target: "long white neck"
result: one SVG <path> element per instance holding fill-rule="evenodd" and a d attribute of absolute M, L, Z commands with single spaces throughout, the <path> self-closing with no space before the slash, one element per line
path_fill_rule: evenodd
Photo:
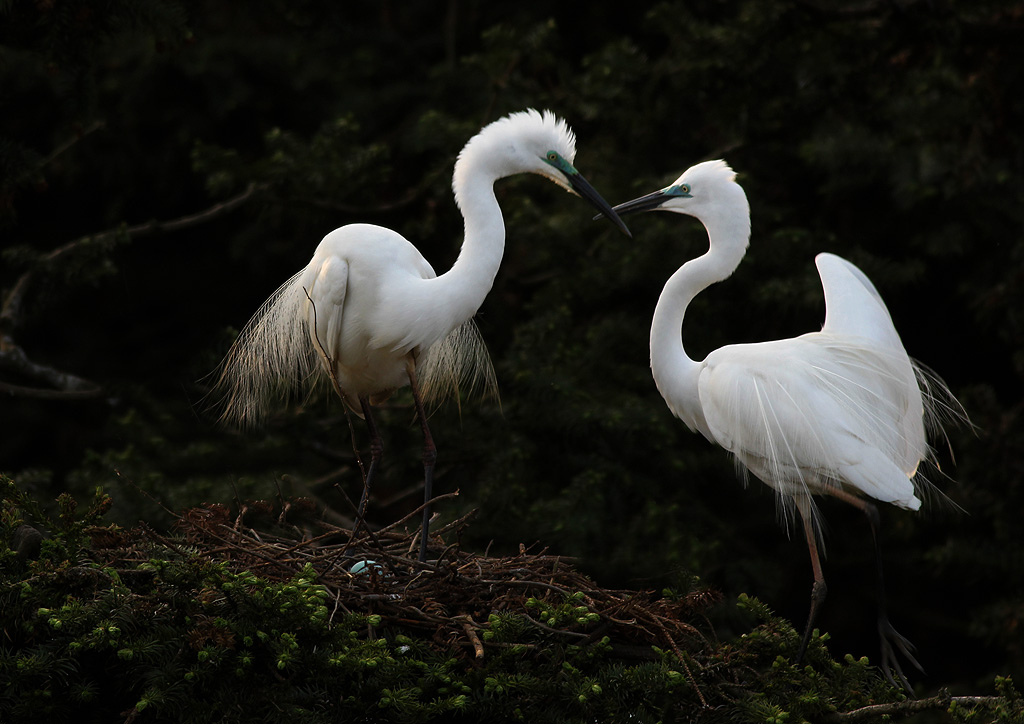
<path fill-rule="evenodd" d="M 451 316 L 452 326 L 456 326 L 474 315 L 481 305 L 492 286 L 503 256 L 505 240 L 505 230 L 502 214 L 494 193 L 494 182 L 509 173 L 486 154 L 475 154 L 469 157 L 464 152 L 457 161 L 453 178 L 453 185 L 456 201 L 464 217 L 464 240 L 458 257 L 449 271 L 430 281 L 432 300 L 444 299 L 446 303 L 435 306 L 445 309 Z"/>
<path fill-rule="evenodd" d="M 750 233 L 749 213 L 711 213 L 701 216 L 709 234 L 710 250 L 702 256 L 686 263 L 669 278 L 659 298 L 652 321 L 650 343 L 652 373 L 658 388 L 672 412 L 691 428 L 709 436 L 698 394 L 697 383 L 702 363 L 691 359 L 685 351 L 682 341 L 682 326 L 686 310 L 695 296 L 712 284 L 726 279 L 733 273 L 744 256 Z"/>

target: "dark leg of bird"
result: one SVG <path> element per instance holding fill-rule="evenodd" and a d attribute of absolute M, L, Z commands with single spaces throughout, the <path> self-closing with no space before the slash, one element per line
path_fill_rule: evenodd
<path fill-rule="evenodd" d="M 373 477 L 379 461 L 383 453 L 383 445 L 375 423 L 372 411 L 372 406 L 367 397 L 360 397 L 359 399 L 370 436 L 370 444 L 371 462 L 364 478 L 363 491 L 358 505 L 356 527 L 363 521 Z"/>
<path fill-rule="evenodd" d="M 797 655 L 795 663 L 800 664 L 806 651 L 820 609 L 827 595 L 827 586 L 825 582 L 819 556 L 812 514 L 809 500 L 798 498 L 796 502 L 801 518 L 809 550 L 814 580 L 812 588 L 810 609 L 805 629 Z"/>
<path fill-rule="evenodd" d="M 424 438 L 423 460 L 424 470 L 424 505 L 419 557 L 419 561 L 426 561 L 429 530 L 429 524 L 431 513 L 430 502 L 432 498 L 432 483 L 433 471 L 436 460 L 436 449 L 429 428 L 417 381 L 414 358 L 410 355 L 407 361 L 407 371 L 409 378 L 417 415 L 420 422 Z"/>
<path fill-rule="evenodd" d="M 862 501 L 864 505 L 864 511 L 870 525 L 876 557 L 877 593 L 878 620 L 877 625 L 880 638 L 881 654 L 881 668 L 887 679 L 893 686 L 897 686 L 892 673 L 893 668 L 901 684 L 908 694 L 913 695 L 913 690 L 902 670 L 896 653 L 897 649 L 919 671 L 924 674 L 924 670 L 914 656 L 915 647 L 908 639 L 895 630 L 887 616 L 882 556 L 879 535 L 879 517 L 877 508 L 873 504 Z"/>
<path fill-rule="evenodd" d="M 869 522 L 876 559 L 876 581 L 878 616 L 877 625 L 880 638 L 881 658 L 881 670 L 892 686 L 898 686 L 892 674 L 894 669 L 901 685 L 912 696 L 913 690 L 903 672 L 896 654 L 897 650 L 923 674 L 924 670 L 913 655 L 915 648 L 911 642 L 894 629 L 887 615 L 885 601 L 885 592 L 882 557 L 879 534 L 880 520 L 877 506 L 867 501 L 845 493 L 837 496 L 863 511 Z"/>

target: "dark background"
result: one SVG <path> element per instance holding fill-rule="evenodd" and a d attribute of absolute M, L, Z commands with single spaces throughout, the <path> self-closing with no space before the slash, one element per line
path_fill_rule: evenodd
<path fill-rule="evenodd" d="M 482 2 L 140 2 L 0 2 L 0 289 L 6 296 L 25 272 L 33 273 L 22 307 L 0 327 L 0 469 L 44 499 L 103 487 L 115 497 L 114 521 L 169 526 L 172 512 L 199 503 L 310 494 L 344 517 L 360 486 L 341 406 L 330 398 L 283 410 L 262 430 L 243 434 L 218 427 L 204 400 L 208 379 L 236 332 L 277 286 L 305 264 L 324 233 L 346 223 L 365 220 L 400 230 L 442 272 L 455 260 L 463 228 L 449 188 L 454 157 L 481 125 L 525 107 L 550 108 L 567 119 L 578 134 L 577 166 L 612 204 L 661 188 L 698 160 L 726 158 L 752 201 L 752 248 L 735 276 L 698 297 L 687 316 L 684 341 L 697 359 L 722 344 L 790 336 L 819 328 L 824 304 L 812 257 L 829 250 L 856 262 L 880 288 L 909 353 L 943 376 L 978 428 L 952 427 L 935 443 L 940 470 L 925 471 L 949 499 L 929 501 L 923 513 L 881 510 L 891 614 L 898 629 L 916 643 L 928 676 L 912 676 L 920 691 L 989 692 L 994 674 L 1024 675 L 1024 586 L 1022 372 L 1024 368 L 1024 146 L 1024 4 L 1017 2 L 693 1 L 650 5 L 548 3 L 544 12 Z M 728 602 L 747 591 L 802 626 L 812 582 L 802 532 L 778 525 L 772 493 L 755 481 L 744 491 L 727 456 L 670 416 L 649 375 L 647 334 L 661 285 L 676 267 L 706 249 L 705 231 L 693 220 L 663 213 L 631 218 L 632 242 L 592 217 L 588 205 L 531 176 L 498 183 L 508 236 L 504 264 L 478 318 L 498 372 L 502 400 L 443 405 L 430 420 L 440 450 L 437 492 L 461 495 L 437 506 L 445 521 L 478 507 L 461 544 L 507 554 L 523 543 L 573 557 L 602 584 L 627 587 L 688 586 L 694 575 L 725 593 L 719 635 L 740 627 Z M 834 654 L 876 657 L 872 544 L 860 513 L 826 500 L 829 597 L 820 620 Z M 371 511 L 374 523 L 390 522 L 415 506 L 420 492 L 419 433 L 405 392 L 381 413 L 387 456 Z M 174 232 L 110 236 L 47 261 L 46 253 L 99 231 L 192 215 L 243 193 L 252 183 L 258 189 L 247 203 Z M 13 350 L 101 387 L 88 399 L 39 396 L 54 387 L 10 363 Z"/>

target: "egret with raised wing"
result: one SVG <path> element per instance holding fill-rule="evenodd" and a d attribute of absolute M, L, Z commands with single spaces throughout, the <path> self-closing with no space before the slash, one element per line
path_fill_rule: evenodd
<path fill-rule="evenodd" d="M 419 559 L 426 559 L 435 450 L 423 404 L 457 392 L 458 384 L 478 381 L 494 386 L 493 368 L 472 319 L 490 289 L 503 256 L 505 233 L 503 218 L 493 189 L 496 180 L 519 173 L 535 173 L 584 198 L 629 235 L 628 230 L 611 208 L 574 167 L 575 136 L 563 119 L 530 109 L 488 124 L 464 146 L 456 161 L 452 183 L 455 200 L 464 217 L 464 242 L 452 269 L 439 276 L 411 242 L 390 229 L 368 224 L 350 224 L 330 232 L 319 244 L 309 264 L 281 286 L 246 325 L 222 364 L 216 388 L 225 420 L 242 425 L 257 423 L 272 409 L 325 379 L 352 412 L 364 418 L 369 429 L 371 458 L 356 516 L 362 518 L 374 473 L 383 451 L 371 408 L 408 383 L 423 434 L 424 506 Z"/>
<path fill-rule="evenodd" d="M 796 660 L 801 661 L 827 590 L 818 553 L 820 527 L 814 495 L 831 495 L 864 511 L 870 523 L 878 562 L 879 630 L 882 642 L 882 669 L 892 682 L 891 666 L 909 689 L 893 647 L 918 667 L 911 644 L 892 627 L 885 612 L 877 510 L 871 499 L 918 511 L 927 483 L 918 472 L 919 464 L 931 457 L 925 431 L 945 412 L 959 413 L 955 400 L 941 381 L 909 359 L 887 309 L 873 284 L 855 265 L 833 254 L 821 253 L 815 259 L 825 296 L 826 314 L 822 330 L 783 340 L 723 346 L 696 362 L 685 352 L 680 334 L 688 305 L 700 291 L 731 276 L 745 255 L 751 230 L 748 200 L 733 171 L 724 161 L 708 161 L 693 166 L 668 187 L 614 207 L 619 214 L 655 210 L 689 214 L 704 223 L 709 239 L 709 252 L 684 264 L 667 281 L 656 306 L 651 327 L 650 348 L 652 375 L 670 410 L 690 428 L 732 453 L 745 469 L 776 491 L 782 513 L 791 517 L 794 507 L 802 520 L 814 575 L 810 612 Z"/>

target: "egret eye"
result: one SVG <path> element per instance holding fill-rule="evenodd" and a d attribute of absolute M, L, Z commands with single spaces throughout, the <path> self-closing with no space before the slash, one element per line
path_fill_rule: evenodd
<path fill-rule="evenodd" d="M 690 192 L 690 186 L 687 184 L 683 184 L 678 187 L 679 192 L 682 194 L 689 194 Z"/>
<path fill-rule="evenodd" d="M 549 151 L 547 154 L 547 159 L 549 162 L 553 162 L 557 161 L 559 157 L 557 153 L 553 151 Z"/>

